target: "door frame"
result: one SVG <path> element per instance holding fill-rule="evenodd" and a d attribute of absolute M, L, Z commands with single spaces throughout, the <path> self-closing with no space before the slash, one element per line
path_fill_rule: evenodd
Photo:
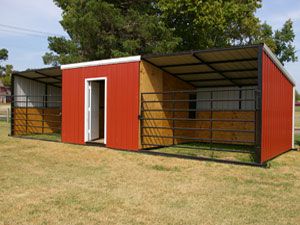
<path fill-rule="evenodd" d="M 106 144 L 107 136 L 107 77 L 98 77 L 94 78 L 86 78 L 85 81 L 85 89 L 84 108 L 84 142 L 87 142 L 88 140 L 88 124 L 90 121 L 89 122 L 88 111 L 88 93 L 89 95 L 88 87 L 88 83 L 92 81 L 104 81 L 104 144 Z"/>

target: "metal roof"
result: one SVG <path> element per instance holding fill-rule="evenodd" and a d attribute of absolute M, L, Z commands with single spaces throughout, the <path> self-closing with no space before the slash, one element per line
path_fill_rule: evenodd
<path fill-rule="evenodd" d="M 257 85 L 258 81 L 258 52 L 260 47 L 262 47 L 264 51 L 272 60 L 292 84 L 296 85 L 292 77 L 286 70 L 266 44 L 259 44 L 257 45 L 240 46 L 225 48 L 220 48 L 183 52 L 167 54 L 159 54 L 143 55 L 141 59 L 178 78 L 191 84 L 196 87 L 229 86 L 250 86 Z"/>
<path fill-rule="evenodd" d="M 14 72 L 14 76 L 19 76 L 39 82 L 58 87 L 62 87 L 61 70 L 64 69 L 77 68 L 81 67 L 102 65 L 123 63 L 143 60 L 180 79 L 196 87 L 236 86 L 250 86 L 257 85 L 258 81 L 258 52 L 260 47 L 263 47 L 264 52 L 268 55 L 277 66 L 292 84 L 296 85 L 293 79 L 266 44 L 260 44 L 258 45 L 240 46 L 234 47 L 209 49 L 205 50 L 191 51 L 167 54 L 153 54 L 149 55 L 125 57 L 121 58 L 71 64 L 54 67 L 38 69 L 33 69 L 20 72 Z"/>
<path fill-rule="evenodd" d="M 191 84 L 196 87 L 225 86 L 250 86 L 257 85 L 257 81 L 258 77 L 257 73 L 258 65 L 257 59 L 258 53 L 258 45 L 254 45 L 250 46 L 236 47 L 218 49 L 214 49 L 194 51 L 160 55 L 146 55 L 142 56 L 143 60 L 178 78 Z"/>
<path fill-rule="evenodd" d="M 50 85 L 57 87 L 61 87 L 62 85 L 62 73 L 60 68 L 59 66 L 57 67 L 53 67 L 37 69 L 32 69 L 19 72 L 20 71 L 14 71 L 13 74 L 14 76 L 18 76 L 23 77 L 27 79 L 33 80 L 38 82 Z"/>

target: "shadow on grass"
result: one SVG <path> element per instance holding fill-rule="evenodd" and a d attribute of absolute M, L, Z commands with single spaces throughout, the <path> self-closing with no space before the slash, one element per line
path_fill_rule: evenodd
<path fill-rule="evenodd" d="M 212 144 L 212 150 L 209 143 L 196 143 L 186 143 L 169 147 L 151 149 L 148 151 L 160 153 L 174 154 L 180 156 L 199 157 L 199 158 L 203 157 L 208 158 L 219 160 L 238 161 L 248 163 L 253 163 L 257 162 L 254 146 L 241 145 L 223 144 Z"/>
<path fill-rule="evenodd" d="M 59 133 L 53 133 L 49 134 L 30 134 L 15 136 L 18 137 L 23 138 L 34 139 L 48 141 L 61 142 L 61 134 Z"/>

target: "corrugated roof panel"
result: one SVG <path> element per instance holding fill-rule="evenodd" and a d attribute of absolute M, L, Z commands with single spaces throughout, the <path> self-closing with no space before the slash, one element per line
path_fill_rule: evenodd
<path fill-rule="evenodd" d="M 257 85 L 258 80 L 256 79 L 258 78 L 253 78 L 255 79 L 243 79 L 237 80 L 239 79 L 235 80 L 235 81 L 242 85 Z"/>
<path fill-rule="evenodd" d="M 223 86 L 232 85 L 232 83 L 228 80 L 217 80 L 215 81 L 203 81 L 191 82 L 191 84 L 195 85 L 197 87 L 215 86 Z"/>
<path fill-rule="evenodd" d="M 257 61 L 246 61 L 244 62 L 234 62 L 230 63 L 214 64 L 213 67 L 217 70 L 223 71 L 226 70 L 239 70 L 252 69 L 256 69 L 257 67 Z"/>
<path fill-rule="evenodd" d="M 33 69 L 20 72 L 17 71 L 12 73 L 16 76 L 22 76 L 20 77 L 26 78 L 40 82 L 51 84 L 61 87 L 61 71 L 60 67 L 50 67 L 52 68 Z"/>
<path fill-rule="evenodd" d="M 185 66 L 175 67 L 171 67 L 165 68 L 165 70 L 171 73 L 176 74 L 186 73 L 207 72 L 214 71 L 206 65 L 194 65 L 192 66 Z"/>
<path fill-rule="evenodd" d="M 251 77 L 257 77 L 257 71 L 244 71 L 240 72 L 224 72 L 225 75 L 231 78 L 235 78 L 242 77 L 240 78 Z"/>
<path fill-rule="evenodd" d="M 16 72 L 16 74 L 21 74 L 19 75 L 25 76 L 29 78 L 34 78 L 45 77 L 37 73 L 31 71 L 27 72 L 26 71 L 24 72 Z"/>
<path fill-rule="evenodd" d="M 190 54 L 188 55 L 180 55 L 168 56 L 156 57 L 148 59 L 146 60 L 158 66 L 173 65 L 182 64 L 195 63 L 199 63 L 199 60 L 198 60 Z"/>
<path fill-rule="evenodd" d="M 217 73 L 210 73 L 206 74 L 197 74 L 181 75 L 177 75 L 178 77 L 182 79 L 186 80 L 190 81 L 188 80 L 204 79 L 219 79 L 223 78 L 223 76 Z"/>

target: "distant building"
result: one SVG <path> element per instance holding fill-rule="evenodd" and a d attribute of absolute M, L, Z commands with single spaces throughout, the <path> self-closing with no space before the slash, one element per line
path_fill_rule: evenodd
<path fill-rule="evenodd" d="M 0 103 L 6 103 L 10 102 L 11 88 L 9 87 L 4 86 L 1 80 L 0 81 Z"/>

